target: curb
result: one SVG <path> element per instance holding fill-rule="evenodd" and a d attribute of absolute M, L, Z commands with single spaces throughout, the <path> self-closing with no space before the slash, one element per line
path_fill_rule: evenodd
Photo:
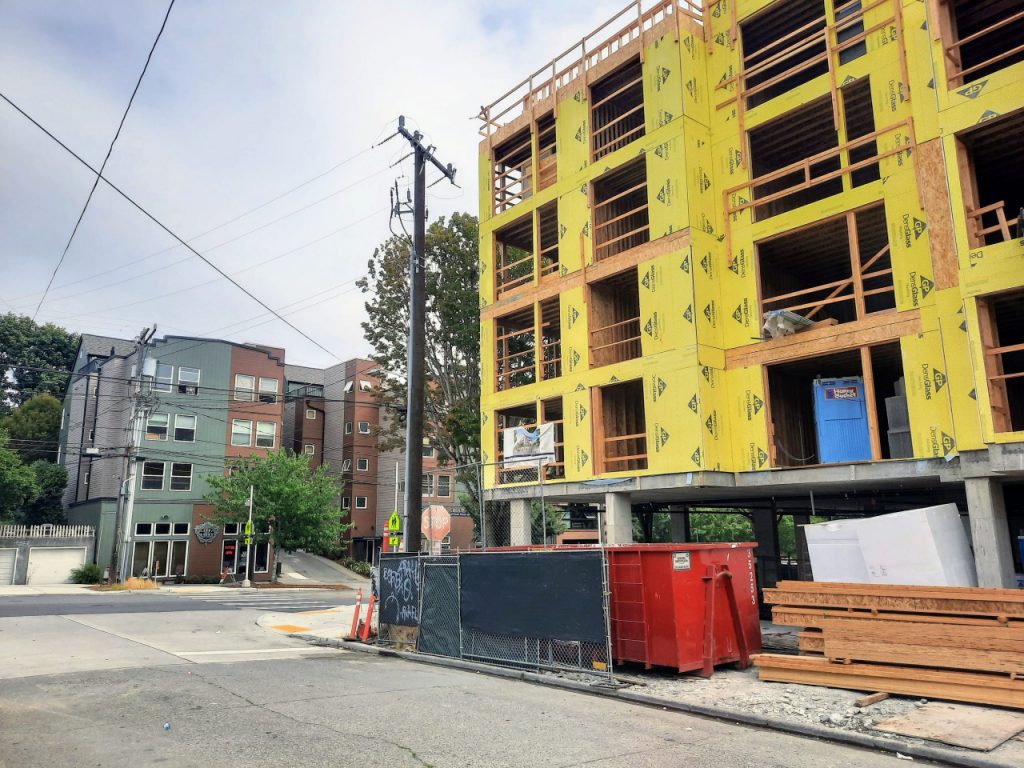
<path fill-rule="evenodd" d="M 811 724 L 804 725 L 727 709 L 658 698 L 652 696 L 602 687 L 521 670 L 510 669 L 461 660 L 382 648 L 352 641 L 334 640 L 307 634 L 288 635 L 315 645 L 338 648 L 484 674 L 538 684 L 591 695 L 606 697 L 633 704 L 685 713 L 757 727 L 767 728 L 804 737 L 845 744 L 881 752 L 902 754 L 911 757 L 963 768 L 1020 768 L 1016 765 L 944 748 L 913 744 L 889 738 L 872 736 L 857 732 L 834 730 Z"/>

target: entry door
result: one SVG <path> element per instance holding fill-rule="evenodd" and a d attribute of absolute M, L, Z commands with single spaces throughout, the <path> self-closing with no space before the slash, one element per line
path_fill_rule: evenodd
<path fill-rule="evenodd" d="M 0 549 L 0 585 L 12 585 L 13 581 L 17 556 L 17 549 L 9 548 L 11 549 Z"/>
<path fill-rule="evenodd" d="M 154 541 L 152 550 L 150 570 L 151 577 L 156 578 L 164 578 L 168 575 L 169 547 L 170 542 L 165 541 Z"/>
<path fill-rule="evenodd" d="M 152 542 L 146 541 L 135 541 L 133 549 L 133 553 L 131 575 L 135 577 L 141 577 L 144 571 L 149 576 L 150 551 Z"/>

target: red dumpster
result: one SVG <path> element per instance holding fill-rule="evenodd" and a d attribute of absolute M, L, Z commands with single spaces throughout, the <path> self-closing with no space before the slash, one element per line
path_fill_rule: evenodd
<path fill-rule="evenodd" d="M 760 651 L 761 640 L 754 558 L 755 543 L 715 543 L 711 544 L 669 544 L 633 545 L 608 548 L 611 600 L 611 629 L 614 661 L 641 661 L 649 670 L 653 665 L 675 667 L 680 673 L 699 669 L 704 676 L 711 675 L 715 665 L 737 662 L 744 668 L 749 665 L 749 656 Z"/>

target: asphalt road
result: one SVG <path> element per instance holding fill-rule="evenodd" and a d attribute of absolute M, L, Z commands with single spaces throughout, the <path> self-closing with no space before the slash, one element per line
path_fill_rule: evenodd
<path fill-rule="evenodd" d="M 0 766 L 24 768 L 66 766 L 241 766 L 287 765 L 374 768 L 407 768 L 471 766 L 520 768 L 587 766 L 594 768 L 730 767 L 789 768 L 893 768 L 903 764 L 894 757 L 778 733 L 631 705 L 487 676 L 355 653 L 325 651 L 318 656 L 239 662 L 147 666 L 126 670 L 102 670 L 7 679 L 0 687 Z"/>
<path fill-rule="evenodd" d="M 307 589 L 299 590 L 266 589 L 243 593 L 238 590 L 226 588 L 197 593 L 171 587 L 155 592 L 121 592 L 113 593 L 83 592 L 71 595 L 0 596 L 0 617 L 109 614 L 162 612 L 238 610 L 263 606 L 266 611 L 306 610 L 325 605 L 350 605 L 355 603 L 355 594 L 348 591 Z"/>

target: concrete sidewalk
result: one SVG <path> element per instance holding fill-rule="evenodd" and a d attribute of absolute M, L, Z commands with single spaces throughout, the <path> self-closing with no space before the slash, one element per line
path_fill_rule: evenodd
<path fill-rule="evenodd" d="M 265 629 L 288 636 L 293 635 L 311 636 L 323 640 L 341 640 L 349 635 L 355 608 L 354 604 L 330 609 L 291 613 L 265 613 L 257 618 L 256 624 Z M 366 601 L 366 592 L 359 617 L 365 618 L 367 606 Z"/>
<path fill-rule="evenodd" d="M 36 595 L 60 595 L 93 594 L 94 590 L 89 589 L 94 585 L 76 584 L 57 584 L 53 585 L 10 585 L 0 586 L 0 596 L 22 597 Z"/>
<path fill-rule="evenodd" d="M 369 579 L 352 572 L 329 558 L 301 551 L 290 553 L 282 553 L 280 559 L 282 571 L 278 581 L 282 584 L 299 585 L 308 585 L 323 584 L 348 586 L 353 589 L 368 588 Z"/>

